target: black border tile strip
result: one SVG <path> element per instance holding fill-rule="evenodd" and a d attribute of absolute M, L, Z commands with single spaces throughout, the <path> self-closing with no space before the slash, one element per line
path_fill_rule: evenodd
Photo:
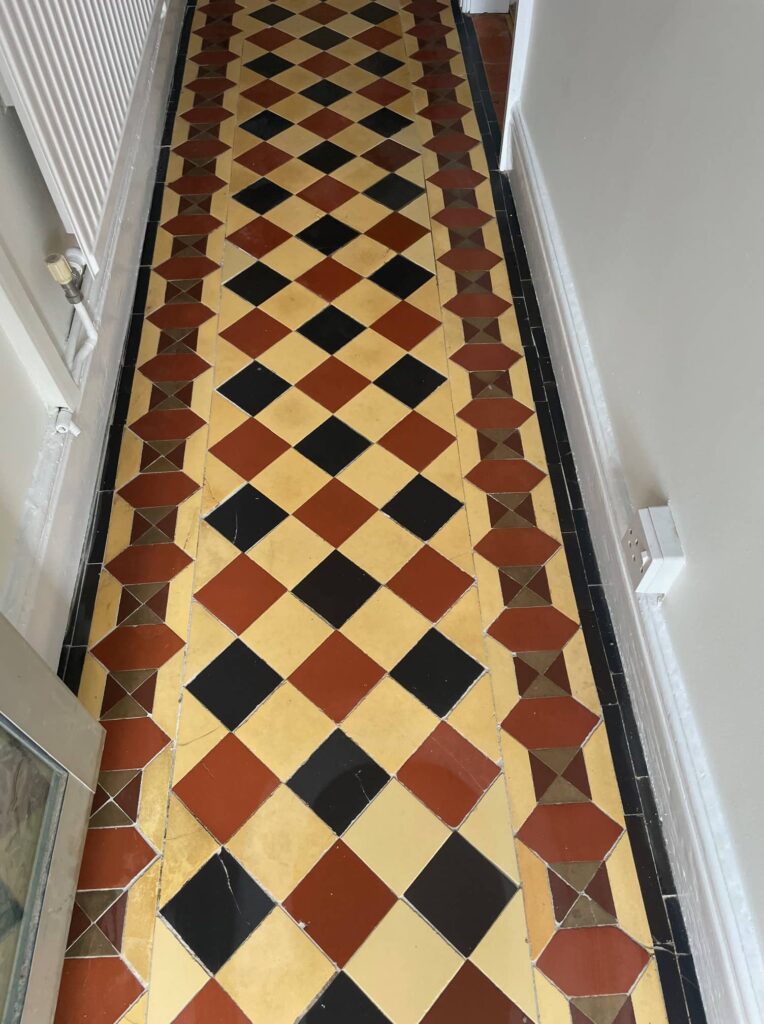
<path fill-rule="evenodd" d="M 58 665 L 58 674 L 68 688 L 76 694 L 79 688 L 103 558 L 113 498 L 119 452 L 129 404 L 142 327 L 150 270 L 170 152 L 170 144 L 183 77 L 190 34 L 197 0 L 187 0 L 168 100 L 159 153 L 153 197 L 144 238 L 132 310 L 124 343 L 119 373 L 112 402 L 112 411 L 102 456 L 101 473 L 83 549 L 83 558 L 75 585 L 68 624 Z"/>
<path fill-rule="evenodd" d="M 675 883 L 669 862 L 642 747 L 594 551 L 552 365 L 508 176 L 498 170 L 501 138 L 474 25 L 451 0 L 477 117 L 485 149 L 501 238 L 516 313 L 578 608 L 606 725 L 636 865 L 654 946 L 670 1024 L 707 1024 Z"/>

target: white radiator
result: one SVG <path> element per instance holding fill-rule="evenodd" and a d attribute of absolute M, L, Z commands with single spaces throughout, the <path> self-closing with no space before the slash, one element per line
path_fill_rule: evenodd
<path fill-rule="evenodd" d="M 43 0 L 0 0 L 0 71 L 66 228 L 75 235 L 93 272 L 98 271 L 110 227 L 107 214 L 114 205 L 113 195 L 127 118 L 142 63 L 157 18 L 165 12 L 165 0 L 78 0 L 77 4 Z"/>

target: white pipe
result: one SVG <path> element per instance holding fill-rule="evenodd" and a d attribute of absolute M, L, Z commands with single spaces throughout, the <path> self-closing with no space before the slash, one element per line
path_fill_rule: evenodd
<path fill-rule="evenodd" d="M 72 375 L 76 383 L 80 384 L 80 379 L 88 360 L 98 342 L 98 335 L 96 326 L 84 302 L 80 301 L 72 305 L 86 331 L 87 339 L 76 351 L 72 365 Z"/>

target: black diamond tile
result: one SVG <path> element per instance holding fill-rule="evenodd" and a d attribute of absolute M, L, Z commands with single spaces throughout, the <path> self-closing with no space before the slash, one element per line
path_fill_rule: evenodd
<path fill-rule="evenodd" d="M 380 53 L 375 53 L 358 62 L 357 66 L 371 74 L 381 77 L 385 77 L 398 68 L 402 67 L 402 62 L 386 54 Z"/>
<path fill-rule="evenodd" d="M 243 123 L 241 127 L 262 140 L 269 140 L 292 126 L 291 122 L 270 110 L 264 110 Z"/>
<path fill-rule="evenodd" d="M 263 409 L 289 388 L 289 384 L 268 368 L 256 362 L 252 362 L 222 385 L 217 391 L 253 416 Z"/>
<path fill-rule="evenodd" d="M 394 173 L 391 173 L 364 191 L 366 195 L 390 209 L 395 211 L 399 211 L 424 192 L 423 188 Z"/>
<path fill-rule="evenodd" d="M 287 199 L 291 193 L 275 183 L 265 178 L 262 178 L 237 193 L 233 197 L 236 201 L 257 213 L 264 214 Z"/>
<path fill-rule="evenodd" d="M 335 628 L 340 628 L 372 595 L 381 586 L 376 580 L 341 553 L 335 549 L 293 589 L 293 593 Z"/>
<path fill-rule="evenodd" d="M 222 849 L 199 870 L 161 910 L 161 915 L 211 973 L 215 973 L 233 954 L 270 911 L 274 904 L 226 849 Z"/>
<path fill-rule="evenodd" d="M 327 214 L 307 227 L 297 235 L 298 238 L 327 256 L 331 255 L 359 235 L 359 232 L 333 217 Z"/>
<path fill-rule="evenodd" d="M 290 280 L 262 262 L 253 264 L 231 279 L 225 282 L 225 286 L 247 301 L 255 305 L 261 304 L 290 284 Z"/>
<path fill-rule="evenodd" d="M 205 517 L 206 521 L 216 529 L 241 551 L 246 551 L 272 530 L 287 516 L 286 512 L 250 484 L 246 484 Z"/>
<path fill-rule="evenodd" d="M 388 138 L 398 133 L 405 127 L 412 124 L 411 120 L 387 108 L 383 108 L 361 119 L 359 123 L 370 130 Z"/>
<path fill-rule="evenodd" d="M 431 629 L 401 660 L 389 674 L 440 717 L 445 716 L 484 671 L 481 665 L 435 629 Z"/>
<path fill-rule="evenodd" d="M 432 277 L 432 273 L 401 255 L 397 255 L 369 277 L 374 283 L 400 298 L 405 299 Z"/>
<path fill-rule="evenodd" d="M 330 174 L 353 158 L 353 154 L 331 142 L 325 141 L 303 154 L 300 158 L 302 161 L 326 174 Z"/>
<path fill-rule="evenodd" d="M 335 417 L 331 417 L 299 442 L 295 447 L 304 456 L 312 461 L 326 472 L 335 475 L 343 469 L 368 447 L 370 442 L 364 437 Z"/>
<path fill-rule="evenodd" d="M 332 29 L 324 26 L 313 31 L 302 37 L 303 41 L 321 50 L 328 50 L 339 43 L 345 41 L 347 37 Z"/>
<path fill-rule="evenodd" d="M 277 4 L 271 2 L 255 11 L 250 16 L 271 25 L 277 24 L 284 20 L 293 16 L 294 12 L 286 10 Z"/>
<path fill-rule="evenodd" d="M 453 515 L 461 507 L 461 503 L 437 486 L 421 476 L 417 476 L 385 505 L 381 510 L 423 540 L 429 540 Z"/>
<path fill-rule="evenodd" d="M 427 365 L 407 354 L 375 380 L 375 384 L 382 389 L 405 404 L 413 408 L 427 397 L 445 381 L 445 377 Z"/>
<path fill-rule="evenodd" d="M 306 1015 L 301 1018 L 300 1024 L 351 1024 L 390 1024 L 389 1020 L 350 979 L 344 972 L 340 972 L 316 1001 Z"/>
<path fill-rule="evenodd" d="M 334 307 L 327 307 L 301 326 L 299 332 L 328 353 L 333 354 L 364 330 L 363 326 L 352 318 Z"/>
<path fill-rule="evenodd" d="M 282 680 L 279 674 L 240 640 L 236 640 L 227 648 L 196 677 L 187 688 L 196 698 L 230 730 L 236 729 L 266 697 L 272 693 Z"/>
<path fill-rule="evenodd" d="M 388 781 L 388 774 L 338 728 L 315 752 L 288 782 L 289 787 L 328 825 L 340 836 Z"/>
<path fill-rule="evenodd" d="M 409 902 L 450 942 L 466 957 L 472 953 L 517 891 L 516 885 L 458 833 L 453 833 L 415 880 L 405 894 Z"/>
<path fill-rule="evenodd" d="M 292 63 L 277 55 L 272 53 L 268 53 L 246 63 L 246 67 L 263 77 L 272 78 L 292 67 Z"/>
<path fill-rule="evenodd" d="M 354 15 L 376 25 L 392 17 L 395 12 L 389 8 L 375 2 L 371 2 L 354 11 Z"/>
<path fill-rule="evenodd" d="M 305 96 L 314 102 L 325 106 L 329 106 L 345 96 L 349 95 L 349 91 L 328 80 L 323 80 L 312 85 L 301 91 L 301 95 Z"/>

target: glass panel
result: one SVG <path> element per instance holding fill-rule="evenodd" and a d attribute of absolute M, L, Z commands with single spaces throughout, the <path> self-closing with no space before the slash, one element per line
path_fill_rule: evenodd
<path fill-rule="evenodd" d="M 14 1024 L 20 1017 L 46 881 L 65 784 L 65 772 L 0 714 L 0 1003 L 2 1024 Z"/>

